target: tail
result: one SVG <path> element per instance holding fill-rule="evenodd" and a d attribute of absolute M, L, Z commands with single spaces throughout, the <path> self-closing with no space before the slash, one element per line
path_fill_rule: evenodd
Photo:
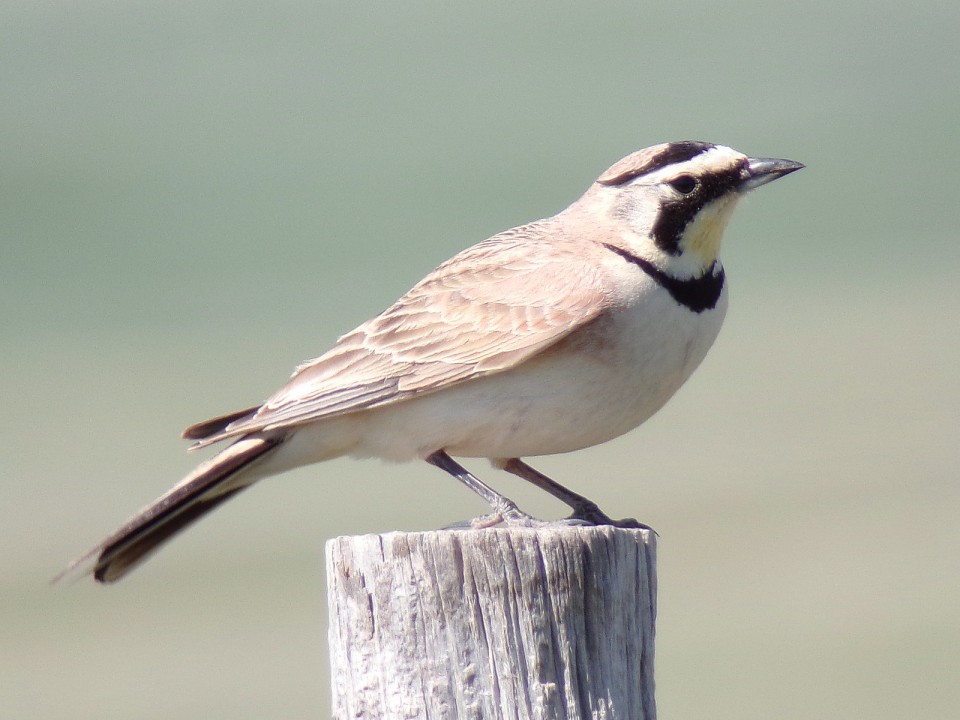
<path fill-rule="evenodd" d="M 244 472 L 252 463 L 269 453 L 282 442 L 282 437 L 268 437 L 253 435 L 242 438 L 199 466 L 177 485 L 133 517 L 116 532 L 83 556 L 72 563 L 54 582 L 91 565 L 96 581 L 107 583 L 120 579 L 144 561 L 165 542 L 228 499 L 255 482 L 260 477 Z"/>

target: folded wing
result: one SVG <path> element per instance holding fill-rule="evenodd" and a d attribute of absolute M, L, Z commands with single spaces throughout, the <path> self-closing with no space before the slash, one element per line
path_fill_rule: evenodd
<path fill-rule="evenodd" d="M 584 257 L 583 246 L 568 247 L 554 218 L 507 231 L 460 253 L 433 272 L 381 314 L 342 337 L 329 352 L 298 367 L 290 381 L 254 412 L 246 411 L 192 426 L 184 435 L 206 445 L 233 436 L 284 427 L 392 403 L 478 377 L 507 370 L 538 353 L 596 317 L 606 306 L 595 258 Z"/>

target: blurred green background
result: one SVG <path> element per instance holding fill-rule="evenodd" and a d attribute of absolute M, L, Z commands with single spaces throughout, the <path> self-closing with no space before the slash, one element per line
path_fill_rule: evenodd
<path fill-rule="evenodd" d="M 960 180 L 960 7 L 953 3 L 601 3 L 47 2 L 7 0 L 0 25 L 0 457 L 0 538 L 0 718 L 303 718 L 329 716 L 322 545 L 337 534 L 435 528 L 485 511 L 475 498 L 433 467 L 339 460 L 272 480 L 226 506 L 120 585 L 48 587 L 52 575 L 192 467 L 178 432 L 191 422 L 257 402 L 345 331 L 382 309 L 440 261 L 501 229 L 554 213 L 575 199 L 604 168 L 633 149 L 671 139 L 710 139 L 752 154 L 797 159 L 809 168 L 756 193 L 739 209 L 723 250 L 733 298 L 725 329 L 701 370 L 668 407 L 638 431 L 605 446 L 540 461 L 537 466 L 598 500 L 612 514 L 638 516 L 660 530 L 657 696 L 663 718 L 956 718 L 960 700 L 960 321 L 957 187 Z M 478 471 L 537 515 L 559 517 L 561 506 L 474 461 Z"/>

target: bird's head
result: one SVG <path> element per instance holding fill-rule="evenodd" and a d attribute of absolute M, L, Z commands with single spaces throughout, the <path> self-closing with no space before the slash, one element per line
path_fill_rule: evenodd
<path fill-rule="evenodd" d="M 749 157 L 726 146 L 696 141 L 682 141 L 653 146 L 634 153 L 618 161 L 600 176 L 588 193 L 591 204 L 610 216 L 613 226 L 622 230 L 617 242 L 625 250 L 654 263 L 675 277 L 698 276 L 712 267 L 718 256 L 722 236 L 736 203 L 747 192 L 804 166 L 788 160 Z"/>

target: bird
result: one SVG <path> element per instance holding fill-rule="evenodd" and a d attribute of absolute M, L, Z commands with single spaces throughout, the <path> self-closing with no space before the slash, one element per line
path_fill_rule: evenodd
<path fill-rule="evenodd" d="M 558 214 L 501 232 L 462 251 L 436 268 L 383 312 L 342 336 L 327 352 L 297 366 L 289 381 L 261 404 L 191 425 L 182 434 L 196 449 L 227 442 L 225 447 L 66 569 L 64 575 L 83 568 L 103 584 L 123 578 L 179 532 L 259 480 L 301 466 L 343 456 L 401 461 L 423 460 L 452 475 L 489 504 L 492 511 L 471 525 L 537 526 L 540 522 L 453 459 L 480 458 L 537 486 L 571 506 L 570 523 L 647 527 L 633 520 L 612 520 L 592 501 L 534 469 L 522 458 L 570 452 L 609 441 L 634 429 L 659 410 L 700 365 L 719 332 L 728 304 L 727 278 L 719 257 L 722 237 L 737 201 L 750 191 L 805 166 L 792 160 L 748 156 L 726 146 L 702 141 L 678 141 L 651 146 L 624 157 L 601 174 L 576 201 Z"/>

